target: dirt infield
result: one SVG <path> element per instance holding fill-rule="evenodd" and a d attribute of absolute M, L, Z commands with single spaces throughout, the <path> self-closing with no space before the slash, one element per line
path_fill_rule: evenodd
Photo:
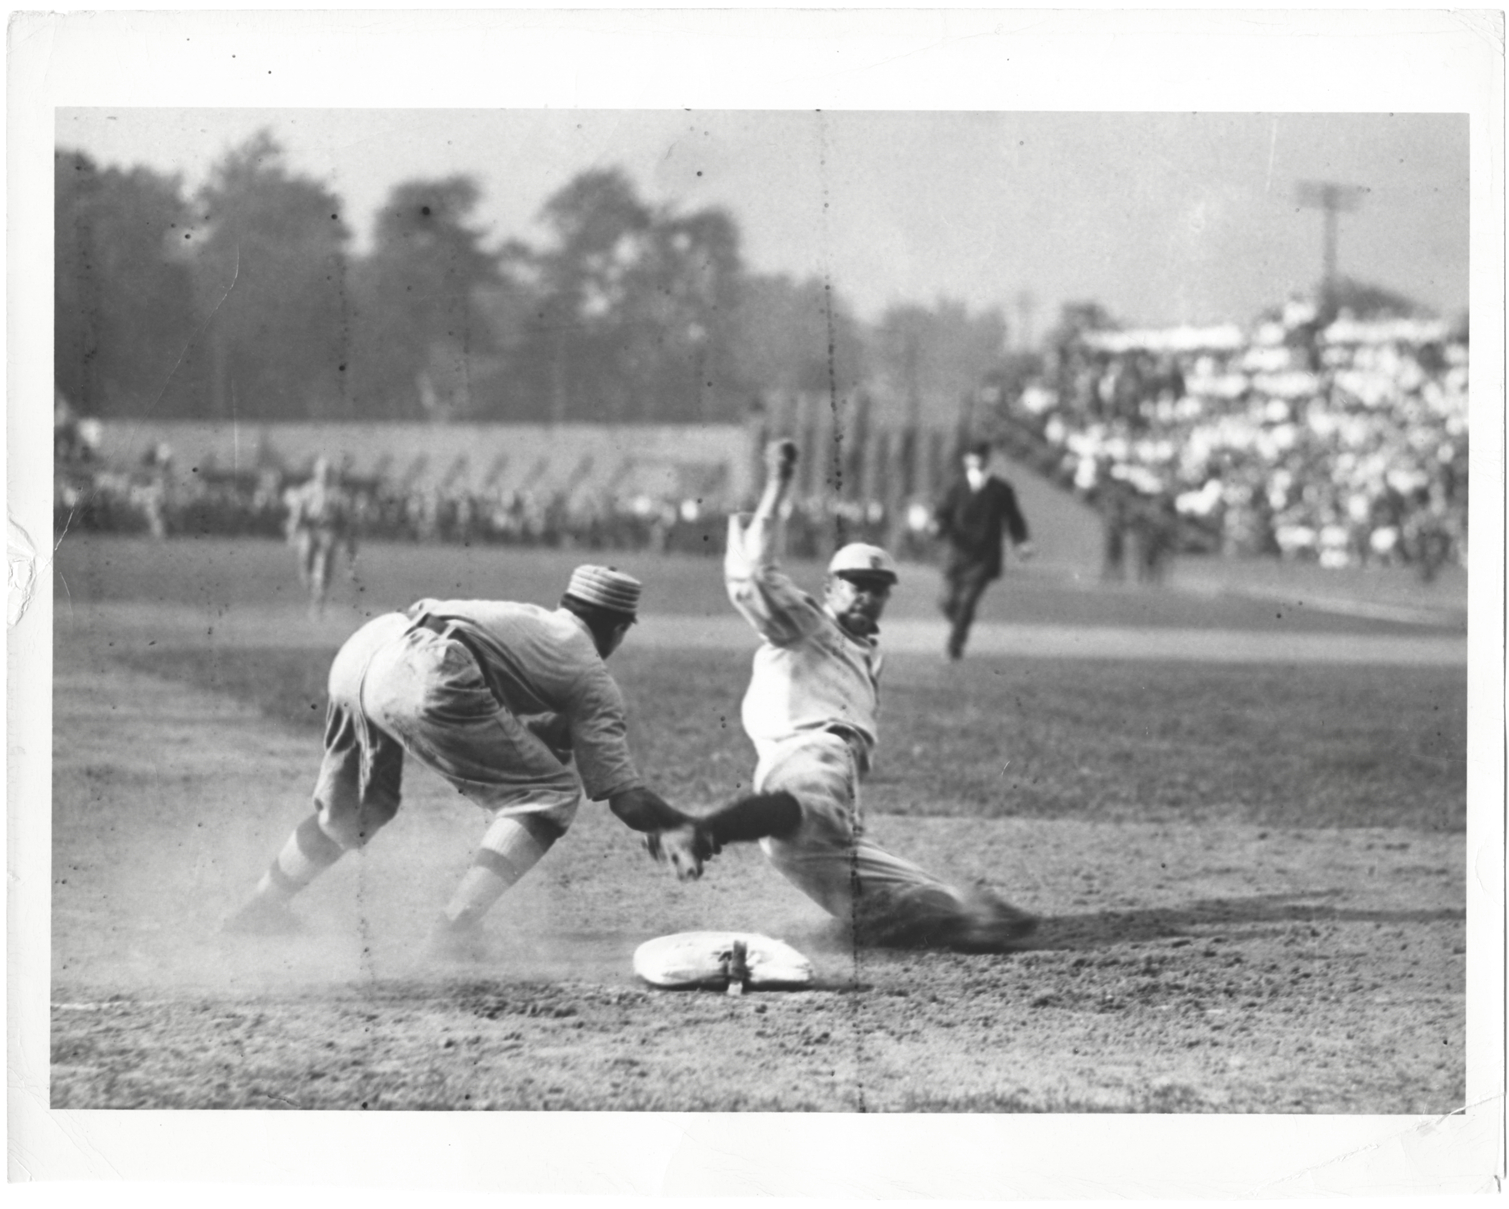
<path fill-rule="evenodd" d="M 474 970 L 428 966 L 413 953 L 446 887 L 463 866 L 480 817 L 433 778 L 424 777 L 389 834 L 307 894 L 308 932 L 292 941 L 228 940 L 215 927 L 257 873 L 280 829 L 297 816 L 311 752 L 241 707 L 136 673 L 59 673 L 52 1103 L 56 1107 L 275 1107 L 1053 1111 L 1446 1112 L 1463 1100 L 1462 836 L 1387 829 L 1314 831 L 1000 820 L 877 820 L 878 835 L 933 865 L 990 877 L 1049 917 L 1032 949 L 1008 958 L 847 951 L 818 911 L 745 852 L 730 853 L 700 886 L 669 883 L 601 811 L 589 811 L 542 867 L 511 896 L 496 922 L 497 963 Z M 628 961 L 639 940 L 671 930 L 757 926 L 811 953 L 823 990 L 744 998 L 654 993 L 634 983 Z M 172 751 L 171 773 L 152 755 Z M 698 1077 L 716 1060 L 719 1081 Z"/>
<path fill-rule="evenodd" d="M 1045 918 L 1029 949 L 997 957 L 848 949 L 820 911 L 744 849 L 725 853 L 701 884 L 681 887 L 653 865 L 605 811 L 593 808 L 489 920 L 495 958 L 476 967 L 435 966 L 415 956 L 422 933 L 469 858 L 482 816 L 432 776 L 412 774 L 400 817 L 359 857 L 346 859 L 300 899 L 307 929 L 291 941 L 227 939 L 217 929 L 306 806 L 318 731 L 230 691 L 233 661 L 301 641 L 316 669 L 347 628 L 345 616 L 303 628 L 286 605 L 99 603 L 60 601 L 55 655 L 51 1105 L 60 1107 L 1056 1112 L 1449 1113 L 1465 1101 L 1465 844 L 1448 799 L 1406 826 L 1327 825 L 1339 791 L 1366 771 L 1366 751 L 1331 769 L 1305 764 L 1284 732 L 1285 702 L 1270 702 L 1274 773 L 1314 805 L 1272 824 L 1258 807 L 1203 797 L 1172 811 L 1134 795 L 1114 810 L 996 811 L 982 817 L 969 780 L 893 762 L 872 793 L 872 828 L 883 844 L 962 880 L 981 879 Z M 684 653 L 671 676 L 713 684 L 715 696 L 674 701 L 654 679 L 656 643 L 685 639 L 685 622 L 641 626 L 647 653 L 621 669 L 642 717 L 641 743 L 683 801 L 729 790 L 745 757 L 716 701 L 736 701 L 744 663 L 724 648 L 747 640 L 707 618 L 707 651 Z M 634 982 L 628 961 L 637 943 L 658 933 L 744 927 L 786 938 L 814 958 L 817 990 L 742 997 L 655 993 Z M 928 768 L 925 724 L 940 722 L 983 762 L 995 752 L 1035 767 L 1004 670 L 983 655 L 956 685 L 902 642 L 891 692 L 957 705 L 957 717 L 913 717 L 896 705 L 890 747 Z M 1149 657 L 1122 690 L 1158 709 L 1169 661 Z M 1154 763 L 1168 803 L 1196 768 Z M 1380 660 L 1408 634 L 1354 634 Z M 1123 709 L 1129 737 L 1145 747 L 1157 730 Z M 1396 695 L 1410 690 L 1423 669 L 1389 672 Z M 1053 766 L 1075 758 L 1072 747 L 1037 756 Z M 922 792 L 930 807 L 895 814 Z"/>

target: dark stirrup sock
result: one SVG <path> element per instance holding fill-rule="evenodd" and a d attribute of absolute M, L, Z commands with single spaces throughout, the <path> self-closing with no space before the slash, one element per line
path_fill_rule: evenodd
<path fill-rule="evenodd" d="M 322 866 L 334 864 L 344 852 L 342 846 L 329 836 L 320 825 L 317 814 L 311 814 L 299 824 L 294 833 L 299 848 L 312 863 Z"/>
<path fill-rule="evenodd" d="M 699 825 L 719 844 L 754 841 L 768 836 L 778 837 L 794 830 L 801 822 L 801 807 L 796 798 L 786 790 L 772 793 L 750 795 L 726 804 L 698 820 Z"/>

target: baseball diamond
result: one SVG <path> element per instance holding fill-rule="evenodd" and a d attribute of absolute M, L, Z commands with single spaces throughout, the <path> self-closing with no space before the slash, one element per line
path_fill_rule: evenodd
<path fill-rule="evenodd" d="M 292 936 L 226 936 L 219 928 L 309 807 L 332 655 L 362 621 L 427 596 L 554 602 L 580 558 L 567 551 L 476 551 L 462 564 L 441 549 L 395 545 L 365 550 L 357 581 L 334 580 L 323 616 L 312 619 L 278 542 L 72 537 L 58 548 L 55 585 L 51 1097 L 53 1108 L 210 1108 L 1445 1113 L 1465 1102 L 1465 634 L 1448 588 L 1404 601 L 1422 615 L 1407 621 L 1254 596 L 1241 581 L 1091 591 L 1061 568 L 1038 562 L 983 600 L 966 661 L 945 662 L 931 571 L 906 563 L 884 619 L 883 741 L 863 791 L 868 838 L 1038 917 L 1038 930 L 1007 954 L 853 944 L 851 933 L 747 844 L 726 844 L 698 881 L 677 882 L 601 804 L 584 804 L 571 829 L 489 913 L 486 962 L 461 964 L 424 953 L 422 942 L 483 835 L 475 805 L 418 766 L 380 840 L 339 862 L 299 896 L 302 928 Z M 628 709 L 630 745 L 669 802 L 696 815 L 749 792 L 755 754 L 738 721 L 757 638 L 730 608 L 716 561 L 635 553 L 619 565 L 644 585 L 640 623 L 612 663 Z M 660 992 L 634 976 L 634 951 L 655 936 L 718 931 L 778 936 L 812 961 L 812 984 L 796 991 Z M 792 581 L 817 593 L 824 564 L 791 562 Z"/>
<path fill-rule="evenodd" d="M 513 13 L 236 21 L 186 14 L 17 13 L 13 194 L 7 868 L 11 1179 L 272 1186 L 282 1202 L 425 1188 L 552 1194 L 946 1200 L 1451 1195 L 1501 1188 L 1505 1173 L 1502 453 L 1502 162 L 1481 147 L 1503 125 L 1502 15 L 1375 10 L 1246 15 L 828 13 Z"/>

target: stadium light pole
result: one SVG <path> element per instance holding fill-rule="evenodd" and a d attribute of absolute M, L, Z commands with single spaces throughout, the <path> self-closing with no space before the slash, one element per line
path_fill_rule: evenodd
<path fill-rule="evenodd" d="M 1334 300 L 1337 264 L 1338 215 L 1343 212 L 1353 212 L 1359 208 L 1362 195 L 1367 192 L 1367 188 L 1326 181 L 1307 181 L 1298 183 L 1296 201 L 1301 207 L 1321 209 L 1323 214 L 1322 310 L 1329 313 Z"/>

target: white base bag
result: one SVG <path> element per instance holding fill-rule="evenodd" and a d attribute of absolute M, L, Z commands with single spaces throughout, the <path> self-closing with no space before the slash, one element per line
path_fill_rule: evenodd
<path fill-rule="evenodd" d="M 639 945 L 633 960 L 635 974 L 652 986 L 667 989 L 714 989 L 737 995 L 748 989 L 798 989 L 811 985 L 813 974 L 810 962 L 803 954 L 781 941 L 758 934 L 735 932 L 686 932 L 656 938 Z"/>

